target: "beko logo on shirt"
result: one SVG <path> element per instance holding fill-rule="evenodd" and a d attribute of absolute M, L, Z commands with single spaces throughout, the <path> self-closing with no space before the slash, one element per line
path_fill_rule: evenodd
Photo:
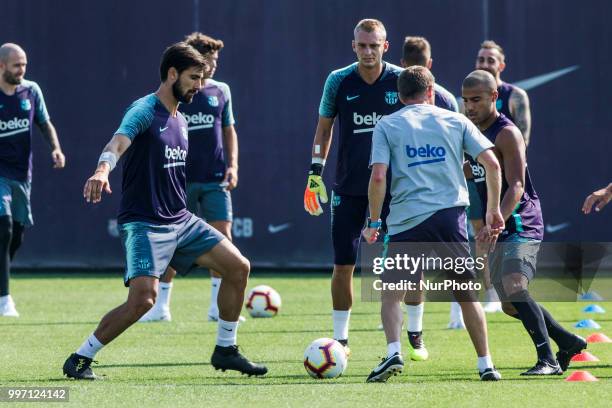
<path fill-rule="evenodd" d="M 5 121 L 0 120 L 0 131 L 20 129 L 27 128 L 29 128 L 30 124 L 30 122 L 28 118 L 22 119 L 15 118 L 13 119 L 5 122 Z"/>
<path fill-rule="evenodd" d="M 207 124 L 212 125 L 214 122 L 215 117 L 211 114 L 204 114 L 201 112 L 196 113 L 198 114 L 189 115 L 185 115 L 186 120 L 189 125 L 194 125 Z"/>
<path fill-rule="evenodd" d="M 375 112 L 374 112 L 370 115 L 363 115 L 363 116 L 355 112 L 354 111 L 353 120 L 354 124 L 359 126 L 360 125 L 376 125 L 378 122 L 383 116 L 384 115 L 379 115 Z"/>
<path fill-rule="evenodd" d="M 437 146 L 426 144 L 425 146 L 417 147 L 413 147 L 409 145 L 406 145 L 406 153 L 409 158 L 425 158 L 430 160 L 419 161 L 410 163 L 409 162 L 408 167 L 416 166 L 417 165 L 433 163 L 445 161 L 446 152 L 445 148 L 441 146 Z"/>
<path fill-rule="evenodd" d="M 484 167 L 478 163 L 471 163 L 470 165 L 474 179 L 474 182 L 481 182 L 485 180 L 485 178 L 486 172 Z"/>
<path fill-rule="evenodd" d="M 185 160 L 187 155 L 187 150 L 182 149 L 179 147 L 172 148 L 167 145 L 165 147 L 165 157 L 169 160 Z"/>

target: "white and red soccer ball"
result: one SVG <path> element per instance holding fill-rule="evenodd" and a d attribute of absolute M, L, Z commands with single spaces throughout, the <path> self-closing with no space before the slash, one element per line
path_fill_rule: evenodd
<path fill-rule="evenodd" d="M 277 291 L 266 285 L 260 285 L 253 288 L 247 295 L 247 301 L 245 306 L 247 310 L 252 317 L 273 317 L 277 315 L 281 306 L 281 298 Z"/>
<path fill-rule="evenodd" d="M 347 366 L 347 357 L 344 347 L 338 341 L 327 338 L 321 338 L 312 342 L 306 349 L 304 355 L 304 366 L 309 375 L 314 378 L 335 378 L 341 376 L 344 372 Z"/>

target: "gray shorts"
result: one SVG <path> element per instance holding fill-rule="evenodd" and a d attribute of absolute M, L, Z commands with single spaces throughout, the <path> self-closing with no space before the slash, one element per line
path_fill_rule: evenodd
<path fill-rule="evenodd" d="M 501 283 L 504 276 L 513 273 L 521 273 L 530 281 L 535 277 L 537 261 L 537 257 L 539 250 L 541 241 L 533 239 L 523 238 L 513 234 L 502 242 L 498 242 L 495 249 L 489 259 L 489 265 L 491 273 L 491 279 L 492 283 Z"/>
<path fill-rule="evenodd" d="M 192 215 L 188 220 L 179 223 L 164 225 L 157 225 L 144 222 L 129 222 L 119 226 L 120 234 L 126 254 L 126 270 L 124 280 L 125 286 L 129 286 L 129 280 L 139 276 L 152 276 L 158 278 L 163 275 L 168 266 L 172 266 L 177 272 L 184 274 L 194 267 L 196 259 L 203 254 L 209 251 L 226 237 L 196 216 Z"/>
<path fill-rule="evenodd" d="M 187 209 L 208 222 L 221 221 L 227 221 L 231 222 L 233 218 L 231 196 L 229 191 L 227 191 L 225 185 L 220 182 L 198 183 L 187 183 Z"/>
<path fill-rule="evenodd" d="M 0 216 L 12 216 L 13 221 L 20 223 L 27 227 L 33 226 L 33 220 L 30 203 L 31 183 L 27 181 L 23 182 L 1 177 L 0 178 Z"/>

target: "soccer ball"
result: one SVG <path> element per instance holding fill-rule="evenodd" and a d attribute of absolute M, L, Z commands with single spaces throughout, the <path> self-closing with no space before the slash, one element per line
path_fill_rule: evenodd
<path fill-rule="evenodd" d="M 344 372 L 347 366 L 347 357 L 344 347 L 338 341 L 327 338 L 320 338 L 311 343 L 304 352 L 304 366 L 309 375 L 314 378 L 335 378 L 341 376 Z"/>
<path fill-rule="evenodd" d="M 277 291 L 270 287 L 265 285 L 260 285 L 253 288 L 249 293 L 247 297 L 247 302 L 245 306 L 247 310 L 252 317 L 273 317 L 277 315 L 281 306 L 281 298 Z"/>

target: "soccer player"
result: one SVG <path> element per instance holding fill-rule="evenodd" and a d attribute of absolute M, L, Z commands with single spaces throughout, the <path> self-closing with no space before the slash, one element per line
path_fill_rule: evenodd
<path fill-rule="evenodd" d="M 376 240 L 381 223 L 380 216 L 386 189 L 388 167 L 392 167 L 390 212 L 387 218 L 388 240 L 391 244 L 404 242 L 421 243 L 439 242 L 441 248 L 434 249 L 443 259 L 442 251 L 456 258 L 469 259 L 470 255 L 468 242 L 465 208 L 469 203 L 466 181 L 463 172 L 464 151 L 473 156 L 489 171 L 487 178 L 490 194 L 487 210 L 486 240 L 491 242 L 504 227 L 499 206 L 501 183 L 499 164 L 492 150 L 493 144 L 487 140 L 469 120 L 462 115 L 434 106 L 434 77 L 426 67 L 414 66 L 403 71 L 398 80 L 399 97 L 405 108 L 378 121 L 374 131 L 371 158 L 372 171 L 369 186 L 369 201 L 370 217 L 362 234 L 369 244 Z M 405 291 L 382 290 L 381 315 L 387 341 L 387 356 L 368 376 L 367 382 L 382 382 L 403 369 L 400 340 L 402 319 L 401 302 L 405 296 Z M 478 357 L 478 369 L 482 381 L 495 381 L 501 379 L 489 354 L 486 321 L 482 307 L 471 290 L 455 290 L 453 294 L 460 303 L 467 327 Z M 457 282 L 476 278 L 472 269 L 449 273 Z"/>
<path fill-rule="evenodd" d="M 504 114 L 497 111 L 496 104 L 498 94 L 496 80 L 488 71 L 476 70 L 465 78 L 462 88 L 462 96 L 467 116 L 495 146 L 495 151 L 502 165 L 503 184 L 501 195 L 501 210 L 506 227 L 500 235 L 495 249 L 489 258 L 492 282 L 502 300 L 503 312 L 520 320 L 531 337 L 537 352 L 538 360 L 534 367 L 526 371 L 521 375 L 557 375 L 566 370 L 572 357 L 587 346 L 585 340 L 567 331 L 553 318 L 551 314 L 531 297 L 528 288 L 529 282 L 534 278 L 539 244 L 543 238 L 544 227 L 540 203 L 527 167 L 525 143 L 520 131 Z M 489 186 L 479 179 L 475 179 L 480 199 L 485 205 L 492 198 Z M 472 171 L 479 176 L 487 176 L 488 171 L 470 158 Z M 551 348 L 549 336 L 557 343 L 560 351 L 554 356 Z M 482 237 L 486 230 L 481 230 L 476 237 Z"/>
<path fill-rule="evenodd" d="M 424 307 L 422 291 L 411 291 L 406 293 L 405 306 L 406 310 L 408 343 L 409 356 L 412 360 L 421 361 L 428 359 L 428 352 L 423 341 L 422 331 Z M 401 67 L 406 68 L 413 66 L 423 66 L 430 70 L 433 64 L 433 60 L 431 56 L 431 45 L 425 37 L 407 36 L 404 41 L 403 48 L 403 55 L 401 61 Z M 437 83 L 434 84 L 435 100 L 435 105 L 439 107 L 450 111 L 457 112 L 458 108 L 457 102 L 454 96 L 442 86 Z M 459 325 L 463 324 L 461 317 L 458 317 Z"/>
<path fill-rule="evenodd" d="M 402 69 L 382 60 L 389 47 L 384 25 L 376 19 L 363 19 L 355 26 L 352 47 L 358 61 L 346 67 L 333 71 L 327 78 L 319 108 L 319 118 L 312 148 L 312 162 L 304 197 L 304 207 L 309 214 L 317 216 L 323 213 L 320 203 L 327 203 L 327 193 L 321 177 L 332 140 L 332 131 L 335 118 L 339 117 L 339 142 L 335 182 L 333 187 L 331 209 L 331 228 L 334 253 L 334 266 L 331 284 L 333 307 L 333 337 L 344 345 L 349 355 L 348 341 L 349 323 L 353 297 L 352 280 L 360 237 L 360 232 L 367 214 L 367 185 L 370 174 L 368 163 L 370 153 L 372 132 L 380 118 L 396 111 L 401 107 L 398 97 L 396 81 Z"/>
<path fill-rule="evenodd" d="M 490 72 L 495 78 L 497 86 L 498 96 L 496 107 L 498 111 L 502 113 L 518 127 L 522 134 L 526 145 L 530 143 L 531 125 L 531 115 L 528 95 L 524 90 L 513 85 L 502 81 L 501 74 L 506 66 L 505 55 L 502 47 L 493 41 L 489 40 L 482 43 L 476 59 L 475 68 Z M 474 231 L 478 232 L 482 227 L 482 205 L 479 201 L 473 182 L 468 182 L 471 205 L 469 215 Z M 490 284 L 488 266 L 484 270 L 487 303 L 484 308 L 486 312 L 494 313 L 502 311 L 498 296 L 494 289 Z"/>
<path fill-rule="evenodd" d="M 157 91 L 135 101 L 128 109 L 119 128 L 101 155 L 94 175 L 88 179 L 84 187 L 84 196 L 87 202 L 101 202 L 102 192 L 111 193 L 108 177 L 120 156 L 125 155 L 123 166 L 122 195 L 118 219 L 123 244 L 126 251 L 126 271 L 124 282 L 129 288 L 127 301 L 104 316 L 94 333 L 90 335 L 76 352 L 69 356 L 63 367 L 64 374 L 75 379 L 96 379 L 90 366 L 96 353 L 133 324 L 153 306 L 157 294 L 158 280 L 169 265 L 181 273 L 195 265 L 213 268 L 223 276 L 219 297 L 220 313 L 216 346 L 211 359 L 214 369 L 235 370 L 250 375 L 263 375 L 268 371 L 265 366 L 252 363 L 240 353 L 236 344 L 238 321 L 249 273 L 249 262 L 227 238 L 186 209 L 185 199 L 186 195 L 185 163 L 188 145 L 187 121 L 177 109 L 179 102 L 189 103 L 201 88 L 207 63 L 203 56 L 188 44 L 181 42 L 168 47 L 163 54 L 160 66 L 161 84 Z"/>
<path fill-rule="evenodd" d="M 9 291 L 10 265 L 23 240 L 24 229 L 33 225 L 30 201 L 32 165 L 32 151 L 31 147 L 34 125 L 35 123 L 52 149 L 51 156 L 54 168 L 61 169 L 65 164 L 65 157 L 60 146 L 56 131 L 49 117 L 41 89 L 37 83 L 24 79 L 27 65 L 26 53 L 18 44 L 7 43 L 0 46 L 0 231 L 0 316 L 13 317 L 19 316 Z"/>
<path fill-rule="evenodd" d="M 583 204 L 582 210 L 584 214 L 590 214 L 595 205 L 595 211 L 600 212 L 612 199 L 612 182 L 606 187 L 601 189 L 594 192 L 588 196 Z"/>
<path fill-rule="evenodd" d="M 187 186 L 187 209 L 204 220 L 230 240 L 232 223 L 232 204 L 230 191 L 236 187 L 238 182 L 238 145 L 237 134 L 235 130 L 230 89 L 227 84 L 212 79 L 216 69 L 219 52 L 224 46 L 223 42 L 195 31 L 184 39 L 210 62 L 211 70 L 207 75 L 204 86 L 194 97 L 190 104 L 180 104 L 179 111 L 187 118 L 190 147 L 186 162 Z M 142 317 L 139 321 L 171 321 L 170 298 L 172 287 L 172 281 L 177 272 L 170 267 L 160 280 L 158 297 L 154 307 Z M 219 316 L 217 301 L 222 276 L 217 272 L 211 269 L 211 299 L 207 314 L 209 321 L 217 321 Z"/>

